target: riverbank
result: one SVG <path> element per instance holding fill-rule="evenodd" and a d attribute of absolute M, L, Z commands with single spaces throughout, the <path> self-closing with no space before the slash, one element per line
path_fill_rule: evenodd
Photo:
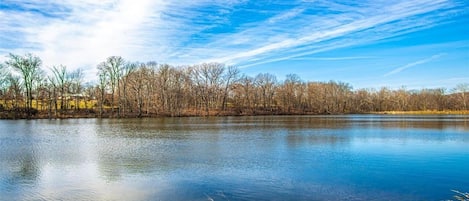
<path fill-rule="evenodd" d="M 28 115 L 27 113 L 11 112 L 0 112 L 0 119 L 62 119 L 68 119 L 91 118 L 105 118 L 103 119 L 112 118 L 148 118 L 171 117 L 212 117 L 235 116 L 274 116 L 297 115 L 333 115 L 331 114 L 321 114 L 306 112 L 264 112 L 266 111 L 242 112 L 240 113 L 232 111 L 227 111 L 221 112 L 215 111 L 191 113 L 172 114 L 162 113 L 152 113 L 144 114 L 128 113 L 124 115 L 119 115 L 115 113 L 107 113 L 99 114 L 95 112 L 79 112 L 75 113 L 71 112 L 59 114 L 52 114 L 39 112 L 32 115 Z"/>
<path fill-rule="evenodd" d="M 36 111 L 30 115 L 25 111 L 0 111 L 0 119 L 62 119 L 85 118 L 145 118 L 168 117 L 196 117 L 219 116 L 261 116 L 270 115 L 274 116 L 291 115 L 340 115 L 333 113 L 316 113 L 300 111 L 293 111 L 289 112 L 281 111 L 266 111 L 256 110 L 239 112 L 231 111 L 209 111 L 208 113 L 205 111 L 189 111 L 183 112 L 179 114 L 157 113 L 146 113 L 142 114 L 132 113 L 127 113 L 124 115 L 119 115 L 115 112 L 113 113 L 108 111 L 101 114 L 97 113 L 93 110 L 79 110 L 77 111 L 72 110 L 56 114 L 42 111 Z M 469 110 L 446 110 L 442 111 L 428 110 L 424 110 L 420 111 L 386 111 L 362 113 L 339 113 L 342 114 L 366 114 L 389 115 L 469 115 Z"/>
<path fill-rule="evenodd" d="M 424 110 L 420 111 L 389 111 L 375 112 L 371 112 L 371 114 L 375 114 L 386 115 L 386 114 L 393 115 L 469 115 L 469 110 L 446 110 L 442 111 L 430 110 Z"/>

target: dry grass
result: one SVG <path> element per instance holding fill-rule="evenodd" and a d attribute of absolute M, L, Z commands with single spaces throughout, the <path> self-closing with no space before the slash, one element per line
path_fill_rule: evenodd
<path fill-rule="evenodd" d="M 421 111 L 392 111 L 376 112 L 372 114 L 382 114 L 401 115 L 469 115 L 469 110 L 445 110 L 441 111 L 433 110 L 425 110 Z"/>
<path fill-rule="evenodd" d="M 94 107 L 97 103 L 97 101 L 95 100 L 91 100 L 87 101 L 83 100 L 78 101 L 78 103 L 79 109 L 94 109 Z M 48 110 L 48 103 L 44 101 L 40 101 L 32 100 L 32 103 L 33 109 L 36 109 L 40 111 L 43 110 Z M 10 101 L 0 100 L 0 105 L 1 103 L 3 107 L 8 108 L 12 108 L 14 104 L 15 101 Z M 68 109 L 72 109 L 76 108 L 76 104 L 75 100 L 68 100 Z M 21 101 L 18 103 L 20 107 L 24 107 L 25 101 Z M 57 106 L 57 107 L 61 109 L 61 105 L 59 100 Z"/>

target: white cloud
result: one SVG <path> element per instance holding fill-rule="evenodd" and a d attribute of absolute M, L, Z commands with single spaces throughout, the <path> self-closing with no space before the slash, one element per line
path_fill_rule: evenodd
<path fill-rule="evenodd" d="M 113 1 L 71 1 L 64 1 L 59 4 L 53 4 L 49 2 L 44 3 L 38 0 L 27 3 L 13 1 L 11 4 L 17 6 L 18 10 L 2 11 L 0 16 L 10 16 L 4 22 L 6 28 L 23 34 L 23 45 L 15 49 L 1 50 L 20 54 L 27 52 L 32 52 L 41 57 L 47 66 L 62 64 L 67 65 L 70 69 L 85 68 L 91 73 L 96 65 L 107 57 L 113 55 L 122 55 L 136 59 L 141 52 L 150 52 L 146 43 L 148 37 L 158 37 L 158 35 L 146 33 L 147 23 L 150 19 L 153 26 L 157 27 L 162 23 L 153 15 L 166 6 L 162 1 L 142 0 L 137 3 L 131 0 Z M 8 35 L 7 40 L 18 42 L 15 35 Z M 34 10 L 39 10 L 55 17 L 46 16 Z M 56 13 L 53 10 L 67 10 Z"/>
<path fill-rule="evenodd" d="M 261 37 L 266 35 L 265 33 L 271 31 L 270 35 L 289 33 L 297 27 L 303 27 L 293 36 L 278 37 L 282 39 L 281 40 L 258 45 L 254 46 L 247 50 L 236 52 L 219 57 L 218 60 L 222 62 L 233 63 L 241 63 L 251 57 L 265 56 L 267 54 L 275 55 L 271 61 L 278 61 L 280 57 L 287 59 L 312 53 L 322 52 L 318 50 L 329 50 L 352 45 L 390 37 L 394 36 L 407 31 L 421 27 L 430 26 L 435 26 L 437 21 L 425 16 L 418 16 L 422 19 L 408 20 L 407 18 L 428 13 L 449 6 L 450 2 L 442 0 L 432 1 L 425 0 L 421 1 L 405 1 L 388 6 L 379 4 L 372 7 L 355 7 L 356 11 L 339 14 L 302 16 L 307 19 L 307 23 L 294 25 L 290 22 L 282 31 L 278 32 L 262 26 L 255 27 L 250 30 L 244 31 L 254 33 L 250 35 L 245 34 L 237 36 L 242 38 Z M 299 48 L 302 46 L 312 44 L 314 46 L 312 51 L 307 51 L 299 52 L 295 55 L 285 56 L 285 52 Z M 360 35 L 361 30 L 367 32 L 367 36 L 356 39 L 360 42 L 348 40 L 355 34 Z M 335 47 L 327 43 L 327 41 L 337 39 L 342 41 Z M 318 46 L 317 43 L 326 43 Z M 381 10 L 377 14 L 376 10 Z M 258 63 L 268 63 L 266 61 Z M 334 4 L 335 8 L 339 7 Z M 382 27 L 386 28 L 384 31 Z"/>
<path fill-rule="evenodd" d="M 406 64 L 400 67 L 396 68 L 393 70 L 389 72 L 384 75 L 386 77 L 395 74 L 399 73 L 407 69 L 415 66 L 420 65 L 427 63 L 428 63 L 437 59 L 445 55 L 444 53 L 440 53 L 440 54 L 433 55 L 430 57 L 413 62 Z"/>
<path fill-rule="evenodd" d="M 303 60 L 320 61 L 334 61 L 351 60 L 355 60 L 368 59 L 372 59 L 377 57 L 365 56 L 347 56 L 345 57 L 300 57 L 292 58 L 292 60 L 297 60 L 301 61 Z"/>
<path fill-rule="evenodd" d="M 343 3 L 336 1 L 317 0 L 282 4 L 288 9 L 272 9 L 276 6 L 262 5 L 258 1 L 234 0 L 185 0 L 181 1 L 161 0 L 103 0 L 99 1 L 91 0 L 80 1 L 70 0 L 61 1 L 45 0 L 33 0 L 26 3 L 19 0 L 4 0 L 6 5 L 16 7 L 12 9 L 0 9 L 0 40 L 5 42 L 0 45 L 0 55 L 10 52 L 17 54 L 32 52 L 40 56 L 46 65 L 64 64 L 71 68 L 85 68 L 90 75 L 94 76 L 96 65 L 107 57 L 113 55 L 119 55 L 129 60 L 147 61 L 152 60 L 165 63 L 180 64 L 189 64 L 212 61 L 224 62 L 245 67 L 306 56 L 316 53 L 384 39 L 438 25 L 446 19 L 449 13 L 456 14 L 462 10 L 455 2 L 450 0 L 382 1 Z M 249 11 L 248 3 L 257 4 L 257 10 Z M 244 16 L 249 12 L 254 13 L 262 17 Z"/>
<path fill-rule="evenodd" d="M 302 8 L 296 8 L 294 9 L 293 9 L 275 16 L 269 19 L 268 18 L 268 23 L 274 24 L 277 23 L 282 22 L 286 20 L 288 20 L 297 16 L 301 14 L 306 9 Z"/>

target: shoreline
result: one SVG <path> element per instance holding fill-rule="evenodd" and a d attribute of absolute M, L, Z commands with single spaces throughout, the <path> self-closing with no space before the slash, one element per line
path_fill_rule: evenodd
<path fill-rule="evenodd" d="M 469 110 L 446 110 L 442 111 L 428 110 L 422 110 L 420 111 L 391 111 L 373 112 L 369 113 L 371 114 L 390 115 L 469 115 Z"/>
<path fill-rule="evenodd" d="M 386 111 L 376 112 L 354 113 L 319 113 L 297 112 L 250 112 L 246 113 L 224 112 L 219 112 L 211 111 L 208 115 L 204 114 L 182 114 L 178 115 L 160 114 L 145 114 L 141 116 L 134 114 L 118 116 L 115 114 L 112 115 L 107 113 L 100 116 L 99 114 L 93 113 L 75 113 L 52 115 L 39 113 L 32 116 L 23 113 L 17 114 L 6 111 L 0 112 L 0 120 L 21 120 L 28 119 L 32 120 L 37 119 L 87 119 L 91 118 L 102 119 L 124 119 L 147 118 L 177 117 L 221 117 L 254 116 L 275 116 L 314 115 L 324 115 L 328 116 L 339 115 L 469 115 L 469 110 L 447 110 L 443 111 L 425 110 L 420 111 Z"/>

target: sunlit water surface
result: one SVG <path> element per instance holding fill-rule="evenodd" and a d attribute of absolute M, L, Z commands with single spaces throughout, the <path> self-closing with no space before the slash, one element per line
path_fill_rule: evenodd
<path fill-rule="evenodd" d="M 0 200 L 442 200 L 453 199 L 451 189 L 469 192 L 469 116 L 387 116 L 359 115 L 355 116 L 275 116 L 190 118 L 121 119 L 18 120 L 0 120 Z"/>

